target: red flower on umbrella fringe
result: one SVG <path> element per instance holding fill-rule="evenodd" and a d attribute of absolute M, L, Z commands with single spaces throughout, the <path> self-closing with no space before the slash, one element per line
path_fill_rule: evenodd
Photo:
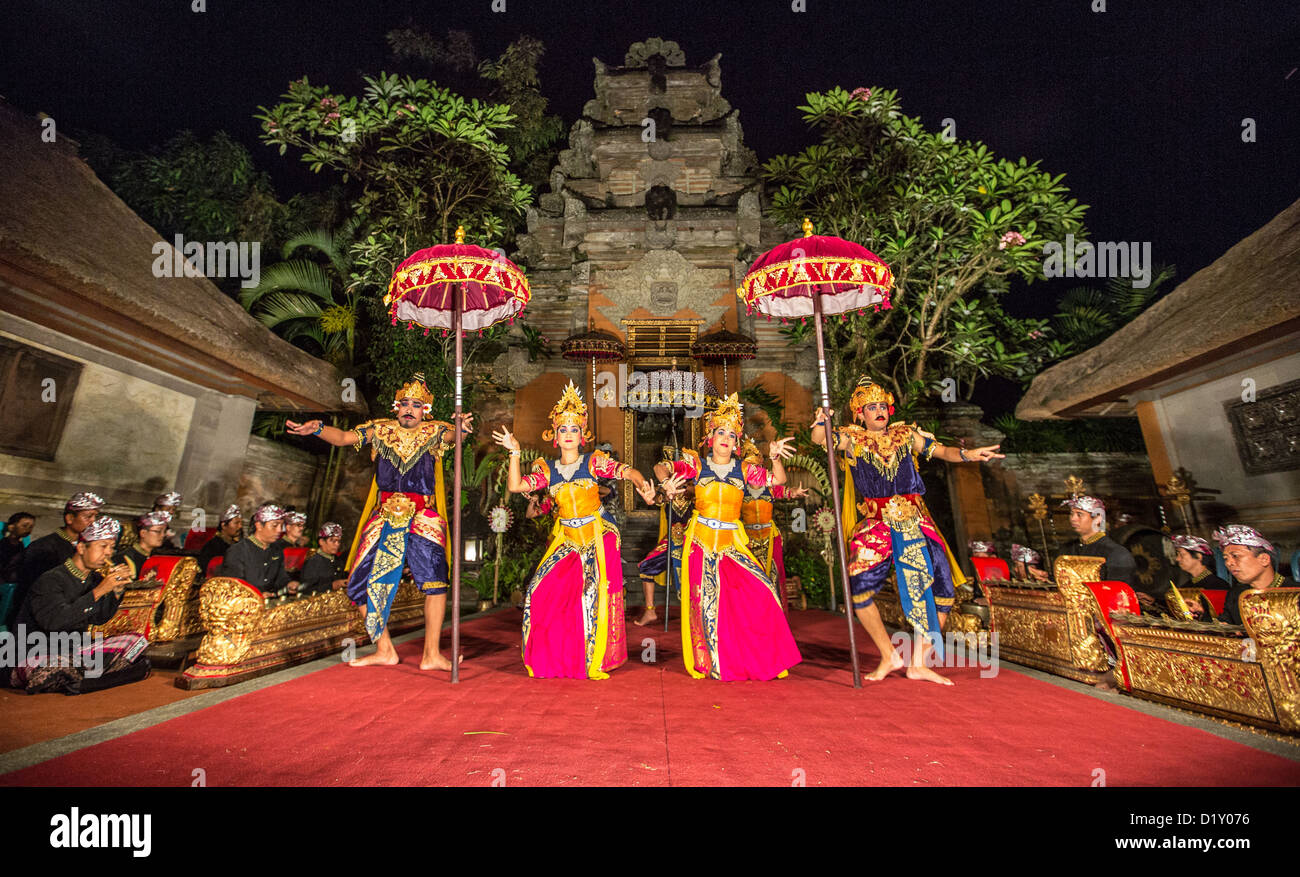
<path fill-rule="evenodd" d="M 512 320 L 527 306 L 531 293 L 526 277 L 514 263 L 492 250 L 464 243 L 433 246 L 417 251 L 401 263 L 395 271 L 385 298 L 394 325 L 400 321 L 449 332 L 452 327 L 453 294 L 460 283 L 464 292 L 462 326 L 464 332 L 481 331 L 503 320 Z"/>
<path fill-rule="evenodd" d="M 889 292 L 893 283 L 892 272 L 884 261 L 861 245 L 832 236 L 809 235 L 775 247 L 756 260 L 744 279 L 740 294 L 750 313 L 755 307 L 763 314 L 784 319 L 805 317 L 813 315 L 812 294 L 820 294 L 823 313 L 830 315 L 868 308 L 889 308 Z"/>

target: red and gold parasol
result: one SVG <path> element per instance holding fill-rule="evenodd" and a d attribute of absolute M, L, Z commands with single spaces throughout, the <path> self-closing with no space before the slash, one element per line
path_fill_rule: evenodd
<path fill-rule="evenodd" d="M 788 320 L 814 318 L 821 394 L 826 416 L 825 431 L 830 481 L 836 509 L 842 506 L 834 448 L 822 316 L 890 307 L 888 294 L 893 282 L 892 272 L 881 259 L 861 245 L 836 237 L 812 235 L 812 222 L 806 217 L 802 225 L 804 237 L 775 247 L 756 260 L 745 277 L 737 295 L 745 302 L 748 312 Z M 835 516 L 844 604 L 849 627 L 849 638 L 855 688 L 861 686 L 852 604 L 849 588 L 845 535 L 840 514 Z"/>
<path fill-rule="evenodd" d="M 750 336 L 730 331 L 725 328 L 712 332 L 697 339 L 691 347 L 692 357 L 698 361 L 709 363 L 722 363 L 724 375 L 724 395 L 729 393 L 729 382 L 727 376 L 727 364 L 755 358 L 756 352 L 756 340 Z"/>
<path fill-rule="evenodd" d="M 594 319 L 586 332 L 571 336 L 561 343 L 561 354 L 568 361 L 591 361 L 592 369 L 592 401 L 596 405 L 596 361 L 622 361 L 626 356 L 626 347 L 618 337 L 607 331 L 594 329 Z M 591 419 L 594 441 L 597 418 L 593 416 Z"/>
<path fill-rule="evenodd" d="M 397 266 L 384 299 L 389 308 L 393 326 L 405 320 L 408 329 L 423 326 L 426 334 L 434 328 L 455 334 L 455 422 L 459 426 L 462 414 L 463 388 L 463 339 L 465 331 L 482 331 L 504 320 L 511 321 L 525 309 L 531 294 L 523 271 L 500 252 L 464 243 L 464 227 L 457 227 L 455 244 L 434 246 L 417 251 Z M 452 633 L 451 682 L 458 682 L 459 654 L 460 563 L 464 545 L 461 532 L 461 502 L 463 453 L 461 432 L 458 428 L 455 444 L 452 525 Z"/>

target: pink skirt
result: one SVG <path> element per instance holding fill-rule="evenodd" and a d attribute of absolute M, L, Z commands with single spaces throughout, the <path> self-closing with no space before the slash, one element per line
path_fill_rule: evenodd
<path fill-rule="evenodd" d="M 530 583 L 525 599 L 523 633 L 523 659 L 532 676 L 542 678 L 589 678 L 588 667 L 596 650 L 599 621 L 599 588 L 604 588 L 608 595 L 604 657 L 599 668 L 606 673 L 627 661 L 621 557 L 616 532 L 608 531 L 603 534 L 606 579 L 600 582 L 594 547 L 582 551 L 563 543 L 542 562 Z"/>

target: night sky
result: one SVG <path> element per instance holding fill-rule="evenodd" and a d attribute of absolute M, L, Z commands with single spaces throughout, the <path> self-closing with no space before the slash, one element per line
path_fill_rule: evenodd
<path fill-rule="evenodd" d="M 569 125 L 592 94 L 592 56 L 618 65 L 630 43 L 655 35 L 678 41 L 692 65 L 722 53 L 723 94 L 739 111 L 748 144 L 762 160 L 809 142 L 796 108 L 807 91 L 866 85 L 899 89 L 905 110 L 936 130 L 946 116 L 955 119 L 957 137 L 984 140 L 1000 157 L 1026 157 L 1065 177 L 1075 196 L 1091 207 L 1085 223 L 1096 241 L 1151 241 L 1155 262 L 1175 264 L 1183 281 L 1300 196 L 1300 1 L 1106 0 L 1107 12 L 1092 12 L 1093 0 L 975 2 L 971 0 L 807 1 L 807 12 L 792 13 L 789 0 L 619 2 L 508 0 L 506 13 L 491 12 L 491 0 L 452 2 L 243 2 L 207 0 L 207 12 L 192 13 L 189 0 L 114 2 L 7 0 L 0 13 L 0 94 L 26 112 L 47 112 L 62 126 L 95 130 L 130 148 L 146 148 L 187 127 L 204 136 L 223 128 L 250 147 L 259 166 L 271 172 L 282 197 L 315 184 L 291 152 L 282 158 L 256 140 L 255 107 L 271 104 L 299 76 L 357 93 L 361 75 L 391 67 L 384 33 L 408 22 L 439 35 L 456 28 L 472 32 L 481 57 L 494 57 L 519 34 L 538 36 L 548 48 L 541 67 L 542 89 Z M 1067 280 L 1014 292 L 1017 311 L 1046 315 Z M 1256 120 L 1257 142 L 1242 142 L 1243 118 Z"/>

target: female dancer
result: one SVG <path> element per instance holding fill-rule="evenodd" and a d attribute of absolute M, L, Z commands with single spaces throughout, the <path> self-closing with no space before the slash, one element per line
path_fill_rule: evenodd
<path fill-rule="evenodd" d="M 694 451 L 684 451 L 685 460 L 672 464 L 673 477 L 665 483 L 665 492 L 674 496 L 689 479 L 695 486 L 695 508 L 684 536 L 682 580 L 685 586 L 681 626 L 684 658 L 687 670 L 695 678 L 767 680 L 786 676 L 788 668 L 802 660 L 783 612 L 783 602 L 774 585 L 752 553 L 740 517 L 746 485 L 769 485 L 784 472 L 779 460 L 790 455 L 787 438 L 770 443 L 773 471 L 743 461 L 737 452 L 743 431 L 742 411 L 735 393 L 721 402 L 705 422 L 710 455 L 702 460 Z M 667 464 L 659 464 L 655 471 L 667 473 Z"/>
<path fill-rule="evenodd" d="M 749 542 L 749 549 L 763 567 L 765 573 L 777 586 L 785 608 L 788 613 L 788 600 L 784 565 L 782 536 L 773 518 L 774 501 L 782 499 L 799 499 L 808 495 L 807 489 L 802 487 L 790 489 L 785 487 L 785 474 L 783 469 L 778 477 L 774 475 L 772 485 L 747 485 L 741 515 Z M 743 442 L 743 459 L 746 464 L 761 465 L 762 455 L 751 439 L 745 438 Z M 775 462 L 774 472 L 781 464 Z"/>
<path fill-rule="evenodd" d="M 587 431 L 587 408 L 572 381 L 550 413 L 552 428 L 543 433 L 543 440 L 551 440 L 560 452 L 556 463 L 538 459 L 527 477 L 521 477 L 519 440 L 503 427 L 492 435 L 496 442 L 511 451 L 507 487 L 512 492 L 547 491 L 559 508 L 550 544 L 526 589 L 523 624 L 523 659 L 530 676 L 608 679 L 608 671 L 622 665 L 627 659 L 619 532 L 600 500 L 597 478 L 624 478 L 631 480 L 648 504 L 654 505 L 654 485 L 626 464 L 617 463 L 602 451 L 584 453 L 580 449 L 591 436 Z"/>

